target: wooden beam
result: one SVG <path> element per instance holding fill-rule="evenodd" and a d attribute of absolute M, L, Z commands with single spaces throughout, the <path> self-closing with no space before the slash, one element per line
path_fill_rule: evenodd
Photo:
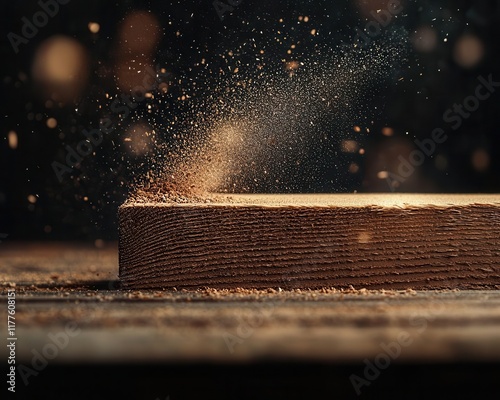
<path fill-rule="evenodd" d="M 120 235 L 119 246 L 120 279 L 124 288 L 142 289 L 211 287 L 216 288 L 298 288 L 345 287 L 383 289 L 480 289 L 497 288 L 500 283 L 500 195 L 333 194 L 329 195 L 238 195 L 218 196 L 186 203 L 128 202 L 119 208 Z"/>

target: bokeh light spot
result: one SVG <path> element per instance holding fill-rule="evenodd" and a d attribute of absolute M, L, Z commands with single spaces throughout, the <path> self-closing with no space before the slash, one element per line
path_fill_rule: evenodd
<path fill-rule="evenodd" d="M 57 121 L 56 119 L 51 117 L 47 119 L 46 124 L 48 128 L 53 129 L 56 127 L 57 127 Z"/>
<path fill-rule="evenodd" d="M 46 96 L 58 101 L 68 101 L 78 97 L 83 89 L 86 85 L 89 71 L 87 50 L 77 40 L 67 37 L 58 35 L 50 38 L 43 42 L 38 48 L 35 55 L 32 70 L 35 81 L 42 86 L 45 91 Z"/>
<path fill-rule="evenodd" d="M 16 132 L 14 131 L 10 131 L 8 134 L 8 144 L 11 149 L 16 149 L 18 145 L 18 137 Z"/>
<path fill-rule="evenodd" d="M 88 24 L 88 28 L 90 32 L 95 34 L 99 32 L 100 30 L 100 24 L 96 22 L 89 22 Z"/>
<path fill-rule="evenodd" d="M 471 162 L 474 169 L 479 172 L 483 172 L 487 170 L 490 164 L 490 157 L 488 152 L 484 149 L 480 148 L 481 149 L 476 149 L 472 154 Z"/>
<path fill-rule="evenodd" d="M 394 130 L 390 127 L 386 127 L 382 128 L 382 134 L 385 136 L 393 136 L 394 132 Z"/>
<path fill-rule="evenodd" d="M 480 39 L 473 35 L 467 34 L 460 37 L 456 43 L 454 49 L 454 59 L 457 64 L 465 68 L 471 68 L 475 66 L 480 62 L 484 55 L 484 46 Z"/>

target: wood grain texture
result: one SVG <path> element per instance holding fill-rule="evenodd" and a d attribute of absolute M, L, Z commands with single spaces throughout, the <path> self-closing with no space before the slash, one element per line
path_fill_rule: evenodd
<path fill-rule="evenodd" d="M 125 203 L 119 210 L 120 230 L 119 253 L 120 279 L 124 288 L 146 289 L 211 287 L 216 288 L 296 288 L 347 287 L 381 289 L 439 289 L 443 288 L 480 289 L 500 288 L 500 197 L 496 195 L 338 195 L 244 195 L 220 196 L 208 203 Z"/>
<path fill-rule="evenodd" d="M 46 374 L 59 364 L 64 368 L 77 364 L 146 363 L 198 362 L 223 363 L 250 363 L 262 361 L 283 361 L 351 363 L 362 362 L 366 358 L 373 362 L 382 350 L 381 345 L 392 343 L 405 333 L 411 338 L 411 344 L 403 348 L 396 362 L 445 362 L 442 367 L 447 370 L 453 362 L 500 362 L 500 290 L 449 291 L 335 290 L 328 289 L 308 290 L 218 290 L 212 289 L 139 291 L 119 290 L 113 280 L 118 269 L 117 246 L 112 242 L 101 248 L 79 243 L 26 243 L 4 242 L 0 250 L 0 303 L 7 304 L 7 289 L 16 288 L 16 307 L 17 363 L 31 366 L 34 350 L 41 352 L 50 341 L 49 336 L 63 332 L 67 323 L 76 323 L 80 331 L 37 378 L 29 387 L 40 381 L 45 382 Z M 0 318 L 0 332 L 7 332 L 7 318 Z M 9 350 L 5 345 L 0 350 L 0 358 L 7 360 Z M 237 338 L 233 346 L 226 344 L 230 334 Z M 347 383 L 349 374 L 358 372 L 353 368 L 345 377 Z"/>

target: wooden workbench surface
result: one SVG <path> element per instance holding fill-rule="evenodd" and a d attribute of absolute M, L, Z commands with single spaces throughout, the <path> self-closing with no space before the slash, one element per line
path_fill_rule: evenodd
<path fill-rule="evenodd" d="M 69 321 L 76 323 L 80 331 L 54 361 L 59 363 L 89 361 L 121 362 L 147 361 L 231 361 L 282 360 L 358 362 L 366 358 L 373 359 L 382 352 L 384 347 L 403 337 L 408 338 L 397 357 L 398 361 L 500 361 L 500 290 L 476 291 L 369 291 L 362 288 L 306 290 L 226 290 L 202 289 L 195 291 L 125 291 L 117 288 L 118 257 L 116 244 L 108 244 L 99 249 L 92 245 L 54 243 L 42 244 L 3 242 L 0 251 L 1 308 L 0 332 L 6 334 L 6 290 L 14 287 L 16 292 L 16 322 L 18 362 L 31 360 L 33 349 L 41 350 L 49 341 L 48 334 L 61 332 Z M 6 357 L 6 349 L 3 345 L 0 356 Z"/>

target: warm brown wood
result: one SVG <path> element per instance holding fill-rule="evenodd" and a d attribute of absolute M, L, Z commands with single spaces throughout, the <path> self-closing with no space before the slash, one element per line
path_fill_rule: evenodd
<path fill-rule="evenodd" d="M 500 361 L 500 290 L 477 291 L 443 291 L 325 290 L 218 290 L 210 289 L 191 291 L 131 291 L 118 289 L 114 280 L 118 269 L 117 246 L 112 244 L 99 248 L 89 245 L 57 243 L 22 244 L 3 242 L 0 249 L 0 303 L 7 305 L 6 288 L 16 288 L 16 333 L 18 338 L 17 363 L 30 366 L 34 350 L 41 352 L 50 341 L 48 334 L 63 332 L 68 322 L 76 323 L 81 332 L 50 362 L 50 367 L 63 363 L 140 363 L 208 361 L 213 362 L 243 362 L 268 360 L 325 361 L 338 363 L 372 361 L 384 351 L 381 346 L 396 342 L 402 333 L 407 334 L 412 343 L 403 348 L 396 362 L 413 362 Z M 4 311 L 0 320 L 0 332 L 7 332 L 7 319 Z M 8 348 L 0 347 L 0 358 L 7 360 Z M 39 377 L 44 380 L 46 371 Z"/>
<path fill-rule="evenodd" d="M 500 195 L 418 195 L 382 194 L 374 195 L 238 195 L 213 197 L 206 202 L 176 203 L 129 202 L 119 208 L 120 240 L 119 244 L 120 280 L 124 288 L 261 288 L 297 288 L 344 287 L 398 289 L 431 289 L 448 288 L 475 289 L 500 287 Z"/>

